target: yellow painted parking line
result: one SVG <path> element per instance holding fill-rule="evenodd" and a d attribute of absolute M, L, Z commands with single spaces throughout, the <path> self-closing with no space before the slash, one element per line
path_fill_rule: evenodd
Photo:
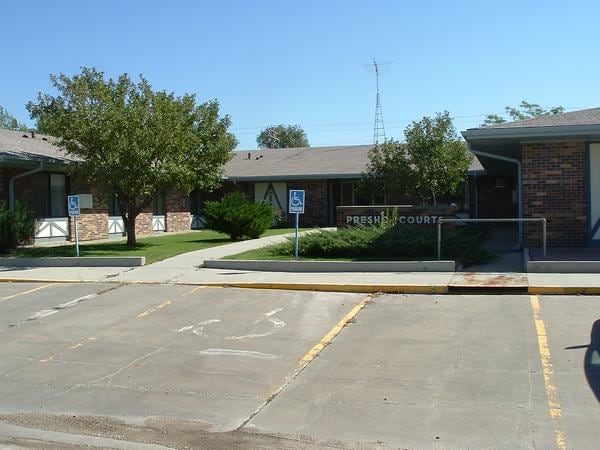
<path fill-rule="evenodd" d="M 358 304 L 351 309 L 319 342 L 312 347 L 298 362 L 298 364 L 292 374 L 285 377 L 282 382 L 271 386 L 265 395 L 265 401 L 251 414 L 247 418 L 240 426 L 240 428 L 244 426 L 252 420 L 266 405 L 289 385 L 309 364 L 326 346 L 330 344 L 346 325 L 356 318 L 358 314 L 366 305 L 372 301 L 373 296 L 369 295 Z"/>
<path fill-rule="evenodd" d="M 553 379 L 554 372 L 553 368 L 551 355 L 548 343 L 548 338 L 545 325 L 541 315 L 541 309 L 539 299 L 537 295 L 531 295 L 530 300 L 537 334 L 539 351 L 547 397 L 549 412 L 555 426 L 555 440 L 559 449 L 563 450 L 567 450 L 566 433 L 558 428 L 558 420 L 562 415 L 562 409 L 558 397 L 557 389 Z"/>
<path fill-rule="evenodd" d="M 138 317 L 136 318 L 142 318 L 157 311 L 158 310 L 163 308 L 171 304 L 172 303 L 169 299 L 167 301 L 157 306 L 144 311 L 136 316 Z"/>
<path fill-rule="evenodd" d="M 251 414 L 244 421 L 240 426 L 240 428 L 244 426 L 249 422 L 272 400 L 292 382 L 310 363 L 314 359 L 327 347 L 346 325 L 355 319 L 359 312 L 372 301 L 373 296 L 369 295 L 353 308 L 316 344 L 298 361 L 298 365 L 291 375 L 284 377 L 283 382 L 277 384 L 271 385 L 264 395 L 265 401 Z"/>
<path fill-rule="evenodd" d="M 49 362 L 58 357 L 64 355 L 64 353 L 68 351 L 69 350 L 77 349 L 83 346 L 88 342 L 86 341 L 92 341 L 97 339 L 97 337 L 95 336 L 91 336 L 71 346 L 70 346 L 62 351 L 58 352 L 39 360 L 39 362 L 45 363 Z"/>
<path fill-rule="evenodd" d="M 65 349 L 43 358 L 38 361 L 44 363 L 49 362 L 58 357 L 64 355 L 67 351 L 74 350 L 78 349 L 84 346 L 89 341 L 93 341 L 97 339 L 98 335 L 88 337 L 65 348 Z M 170 300 L 168 300 L 156 306 L 146 310 L 137 315 L 136 318 L 142 318 L 147 316 L 159 310 L 164 308 L 172 303 Z M 117 329 L 119 325 L 115 325 L 109 329 Z"/>
<path fill-rule="evenodd" d="M 182 297 L 185 297 L 194 293 L 201 289 L 206 289 L 213 288 L 217 289 L 218 288 L 222 288 L 225 286 L 219 285 L 199 285 L 188 291 L 182 294 Z"/>
<path fill-rule="evenodd" d="M 202 286 L 198 286 L 182 294 L 183 298 L 184 297 L 188 295 L 192 294 L 201 289 L 207 288 L 209 286 L 200 285 Z"/>
<path fill-rule="evenodd" d="M 321 353 L 326 346 L 328 346 L 347 324 L 354 320 L 358 314 L 368 303 L 372 301 L 373 296 L 369 295 L 358 304 L 351 309 L 332 329 L 299 360 L 297 368 L 294 371 L 290 376 L 286 377 L 283 384 L 272 386 L 268 394 L 268 398 L 272 398 L 280 392 L 313 360 Z"/>
<path fill-rule="evenodd" d="M 351 322 L 366 305 L 371 301 L 372 297 L 370 296 L 364 299 L 343 317 L 320 341 L 307 352 L 299 362 L 299 366 L 302 368 L 313 360 L 326 346 L 330 344 L 333 340 L 349 322 Z"/>
<path fill-rule="evenodd" d="M 31 289 L 5 297 L 1 298 L 0 297 L 0 302 L 6 301 L 24 295 L 31 293 L 56 285 L 58 283 L 52 283 L 48 284 Z"/>

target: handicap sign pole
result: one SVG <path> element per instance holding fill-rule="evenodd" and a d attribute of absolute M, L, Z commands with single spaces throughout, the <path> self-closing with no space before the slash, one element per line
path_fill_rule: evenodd
<path fill-rule="evenodd" d="M 78 217 L 76 214 L 74 217 L 74 227 L 76 246 L 76 256 L 79 257 L 80 255 L 79 245 L 78 232 Z"/>
<path fill-rule="evenodd" d="M 294 254 L 296 261 L 299 257 L 299 215 L 304 213 L 305 199 L 305 190 L 289 190 L 289 213 L 292 214 L 292 213 L 296 215 L 295 226 L 295 245 Z"/>
<path fill-rule="evenodd" d="M 295 217 L 296 215 L 295 226 L 295 251 L 294 253 L 296 261 L 298 258 L 299 238 L 299 218 L 300 214 L 296 212 Z"/>
<path fill-rule="evenodd" d="M 76 256 L 79 257 L 80 255 L 78 233 L 78 218 L 80 214 L 80 199 L 79 195 L 69 195 L 67 198 L 69 216 L 74 219 L 74 228 L 76 247 Z"/>

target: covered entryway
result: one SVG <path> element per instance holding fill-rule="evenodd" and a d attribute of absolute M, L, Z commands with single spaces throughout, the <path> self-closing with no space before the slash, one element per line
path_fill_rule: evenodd
<path fill-rule="evenodd" d="M 272 206 L 274 225 L 278 218 L 282 220 L 287 216 L 287 183 L 283 182 L 260 182 L 255 184 L 254 188 L 255 190 L 255 202 L 269 203 Z"/>
<path fill-rule="evenodd" d="M 589 202 L 590 207 L 589 208 L 590 213 L 589 222 L 589 236 L 592 245 L 600 245 L 600 143 L 593 143 L 589 145 L 589 177 L 590 181 Z"/>

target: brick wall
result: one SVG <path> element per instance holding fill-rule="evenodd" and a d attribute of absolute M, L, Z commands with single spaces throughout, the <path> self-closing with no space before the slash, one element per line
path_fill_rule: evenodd
<path fill-rule="evenodd" d="M 344 227 L 360 225 L 371 225 L 380 223 L 393 216 L 397 215 L 399 223 L 404 224 L 423 226 L 435 226 L 439 217 L 455 217 L 456 207 L 449 205 L 389 205 L 385 206 L 336 206 L 336 221 L 337 227 Z M 445 229 L 453 227 L 453 224 L 446 224 Z"/>
<path fill-rule="evenodd" d="M 328 185 L 327 181 L 301 181 L 299 182 L 288 182 L 288 191 L 298 189 L 305 190 L 305 213 L 300 218 L 300 225 L 304 227 L 317 226 L 327 226 L 329 217 L 328 210 L 329 205 L 328 196 Z M 288 223 L 291 227 L 295 225 L 295 214 L 288 214 Z"/>
<path fill-rule="evenodd" d="M 151 209 L 149 211 L 147 210 L 139 214 L 136 219 L 136 238 L 140 235 L 147 234 L 152 234 L 152 219 L 153 215 Z"/>
<path fill-rule="evenodd" d="M 108 215 L 104 213 L 87 213 L 79 216 L 78 221 L 78 233 L 80 241 L 85 241 L 101 239 L 106 239 L 108 236 L 107 230 L 108 224 Z M 75 241 L 74 224 L 74 219 L 70 219 L 70 241 Z"/>
<path fill-rule="evenodd" d="M 586 245 L 587 237 L 587 220 L 588 188 L 587 171 L 588 165 L 585 142 L 555 142 L 557 143 L 522 144 L 523 184 L 523 217 L 547 217 L 547 241 L 549 246 L 558 247 L 577 247 Z M 525 224 L 525 246 L 541 246 L 541 226 L 537 224 Z"/>
<path fill-rule="evenodd" d="M 93 199 L 93 208 L 81 208 L 81 214 L 78 219 L 78 233 L 80 241 L 87 241 L 108 238 L 108 205 L 107 196 L 105 190 L 97 187 L 93 187 L 86 183 L 75 178 L 70 178 L 70 194 L 73 195 L 88 193 L 92 195 Z M 75 241 L 74 226 L 74 220 L 70 218 L 70 235 L 69 240 Z"/>
<path fill-rule="evenodd" d="M 182 231 L 186 231 L 190 230 L 190 225 L 189 198 L 187 195 L 182 192 L 171 189 L 168 189 L 166 195 L 166 222 L 167 232 Z"/>

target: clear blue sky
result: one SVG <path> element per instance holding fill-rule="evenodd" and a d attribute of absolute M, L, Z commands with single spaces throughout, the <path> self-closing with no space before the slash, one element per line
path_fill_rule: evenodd
<path fill-rule="evenodd" d="M 562 104 L 569 110 L 600 106 L 600 2 L 558 1 L 377 1 L 233 1 L 37 1 L 3 2 L 1 35 L 4 42 L 0 72 L 0 104 L 20 120 L 32 125 L 24 106 L 38 91 L 51 92 L 48 75 L 62 72 L 72 76 L 82 65 L 95 66 L 111 77 L 124 72 L 144 75 L 156 89 L 196 94 L 199 101 L 218 98 L 222 112 L 231 115 L 239 149 L 255 149 L 258 131 L 271 124 L 299 124 L 307 132 L 311 145 L 362 144 L 372 142 L 375 96 L 375 77 L 367 65 L 375 58 L 382 63 L 381 94 L 387 137 L 403 138 L 403 130 L 409 122 L 445 109 L 452 113 L 458 131 L 481 124 L 486 113 L 502 113 L 504 105 L 516 105 L 523 99 L 548 107 Z"/>

